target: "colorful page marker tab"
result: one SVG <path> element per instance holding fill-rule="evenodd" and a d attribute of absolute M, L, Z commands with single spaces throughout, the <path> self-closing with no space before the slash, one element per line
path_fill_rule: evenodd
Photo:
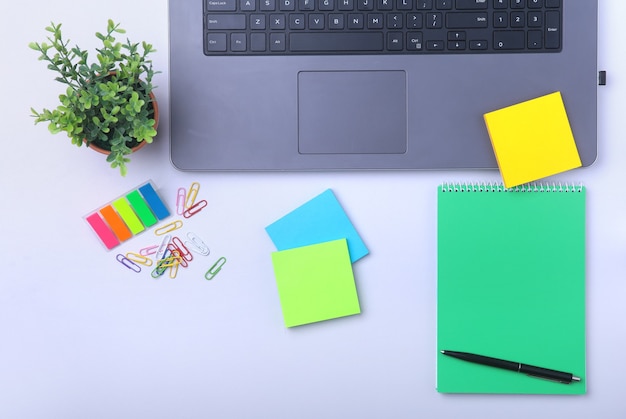
<path fill-rule="evenodd" d="M 133 236 L 131 232 L 112 206 L 108 205 L 100 210 L 100 213 L 106 222 L 120 242 L 127 240 Z"/>
<path fill-rule="evenodd" d="M 354 262 L 367 255 L 369 252 L 366 246 L 332 191 L 329 189 L 267 227 L 266 230 L 278 251 L 346 238 L 351 261 Z"/>
<path fill-rule="evenodd" d="M 113 201 L 112 205 L 117 211 L 120 216 L 134 235 L 138 234 L 144 230 L 144 226 L 141 221 L 133 210 L 128 201 L 124 198 L 120 198 L 114 201 Z"/>
<path fill-rule="evenodd" d="M 132 190 L 110 202 L 86 216 L 85 219 L 107 249 L 111 249 L 154 225 L 160 220 L 166 218 L 170 213 L 150 182 Z"/>
<path fill-rule="evenodd" d="M 139 188 L 139 190 L 157 218 L 160 220 L 167 218 L 170 214 L 170 213 L 161 199 L 153 187 L 151 183 L 148 183 Z"/>
<path fill-rule="evenodd" d="M 120 243 L 116 236 L 104 221 L 98 213 L 94 213 L 86 217 L 86 220 L 90 225 L 107 248 L 108 249 L 112 249 Z"/>
<path fill-rule="evenodd" d="M 346 239 L 332 241 L 272 253 L 272 259 L 285 326 L 290 327 L 352 315 L 360 314 L 360 307 L 349 254 Z"/>
<path fill-rule="evenodd" d="M 149 227 L 155 225 L 158 221 L 156 217 L 154 216 L 146 202 L 140 194 L 139 191 L 135 190 L 130 193 L 126 196 L 130 204 L 145 227 Z"/>
<path fill-rule="evenodd" d="M 582 166 L 560 91 L 554 93 L 485 114 L 484 118 L 505 186 L 510 188 Z"/>

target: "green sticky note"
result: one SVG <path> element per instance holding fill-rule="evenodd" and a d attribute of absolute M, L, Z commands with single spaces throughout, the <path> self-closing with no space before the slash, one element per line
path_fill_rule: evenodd
<path fill-rule="evenodd" d="M 582 394 L 586 391 L 585 299 L 585 187 L 529 186 L 506 191 L 502 186 L 455 186 L 440 187 L 438 193 L 438 252 L 437 349 L 473 353 L 570 373 L 581 378 L 581 382 L 566 384 L 535 378 L 519 373 L 471 363 L 437 354 L 437 388 L 439 392 L 464 393 Z"/>
<path fill-rule="evenodd" d="M 361 313 L 360 307 L 347 244 L 345 239 L 336 240 L 272 253 L 272 259 L 285 326 L 290 327 L 337 318 Z"/>
<path fill-rule="evenodd" d="M 140 194 L 138 190 L 134 190 L 126 196 L 126 197 L 145 227 L 149 227 L 157 223 L 157 218 L 153 214 L 150 208 L 146 202 Z"/>

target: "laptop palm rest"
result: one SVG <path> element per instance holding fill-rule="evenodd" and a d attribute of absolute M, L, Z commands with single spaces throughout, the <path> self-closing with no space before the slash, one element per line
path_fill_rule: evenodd
<path fill-rule="evenodd" d="M 300 154 L 402 154 L 407 152 L 407 90 L 406 73 L 402 71 L 303 71 L 298 74 L 298 149 Z"/>

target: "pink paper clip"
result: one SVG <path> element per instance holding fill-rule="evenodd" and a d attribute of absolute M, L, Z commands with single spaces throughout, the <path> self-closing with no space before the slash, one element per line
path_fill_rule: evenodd
<path fill-rule="evenodd" d="M 180 252 L 182 257 L 187 261 L 189 261 L 193 260 L 193 256 L 189 250 L 183 243 L 179 237 L 172 237 L 172 242 Z"/>
<path fill-rule="evenodd" d="M 148 256 L 156 253 L 159 246 L 160 245 L 151 245 L 153 246 L 149 246 L 142 248 L 139 252 L 139 254 L 143 256 Z"/>
<path fill-rule="evenodd" d="M 141 272 L 141 268 L 136 264 L 134 262 L 127 258 L 122 254 L 118 254 L 115 259 L 127 268 L 137 273 Z"/>
<path fill-rule="evenodd" d="M 187 194 L 186 189 L 182 187 L 178 189 L 177 193 L 176 204 L 176 208 L 177 214 L 182 215 L 185 210 L 186 206 L 186 200 Z"/>
<path fill-rule="evenodd" d="M 198 213 L 199 212 L 208 205 L 207 201 L 205 200 L 201 200 L 190 207 L 183 212 L 183 217 L 188 218 Z"/>

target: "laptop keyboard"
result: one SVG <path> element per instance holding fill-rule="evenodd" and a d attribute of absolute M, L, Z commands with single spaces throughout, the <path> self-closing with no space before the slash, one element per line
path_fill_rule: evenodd
<path fill-rule="evenodd" d="M 562 0 L 204 0 L 204 53 L 209 56 L 221 55 L 388 54 L 462 54 L 559 52 L 562 45 Z"/>

